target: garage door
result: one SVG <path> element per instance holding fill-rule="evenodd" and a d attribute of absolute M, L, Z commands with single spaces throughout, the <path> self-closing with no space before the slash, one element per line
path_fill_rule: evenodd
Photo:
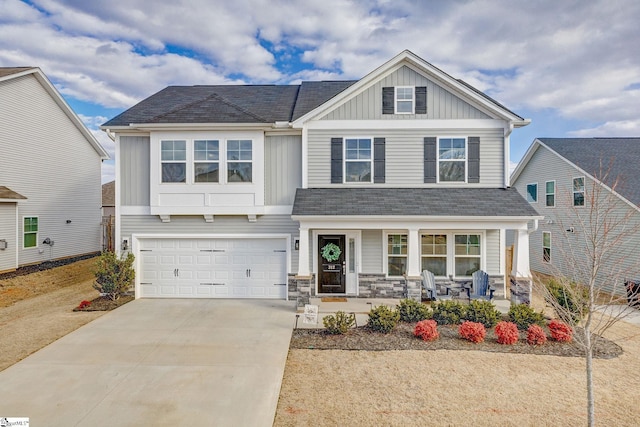
<path fill-rule="evenodd" d="M 286 297 L 287 274 L 286 269 L 286 239 L 141 239 L 139 256 L 141 261 L 140 276 L 140 297 L 195 298 L 268 298 L 281 299 Z"/>

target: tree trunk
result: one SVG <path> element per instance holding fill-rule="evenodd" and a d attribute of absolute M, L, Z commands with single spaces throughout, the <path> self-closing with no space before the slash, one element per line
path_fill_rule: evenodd
<path fill-rule="evenodd" d="M 592 346 L 590 325 L 591 321 L 591 313 L 589 313 L 584 331 L 585 337 L 586 366 L 587 382 L 588 422 L 589 427 L 595 427 L 595 400 L 593 378 L 593 346 Z"/>

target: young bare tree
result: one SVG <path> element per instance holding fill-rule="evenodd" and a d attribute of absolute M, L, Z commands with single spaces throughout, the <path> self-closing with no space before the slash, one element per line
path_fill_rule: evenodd
<path fill-rule="evenodd" d="M 595 393 L 593 379 L 593 362 L 594 352 L 602 335 L 612 326 L 629 315 L 632 309 L 628 306 L 625 284 L 627 280 L 640 278 L 640 261 L 631 240 L 640 234 L 640 213 L 637 208 L 624 202 L 616 194 L 623 186 L 622 176 L 611 176 L 611 164 L 605 168 L 601 163 L 600 172 L 593 175 L 596 179 L 572 180 L 574 188 L 566 188 L 567 200 L 559 201 L 555 241 L 543 255 L 548 262 L 553 278 L 551 282 L 539 278 L 534 281 L 534 287 L 554 309 L 558 317 L 574 329 L 574 341 L 584 349 L 586 371 L 588 426 L 595 426 Z"/>

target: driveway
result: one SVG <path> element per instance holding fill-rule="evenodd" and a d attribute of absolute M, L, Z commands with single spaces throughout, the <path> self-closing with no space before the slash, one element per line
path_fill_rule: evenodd
<path fill-rule="evenodd" d="M 168 300 L 140 299 L 127 304 L 82 327 L 0 373 L 0 417 L 29 417 L 31 425 L 63 426 L 90 425 L 94 426 L 141 425 L 271 426 L 274 418 L 292 330 L 295 320 L 295 307 L 292 302 L 269 300 Z"/>

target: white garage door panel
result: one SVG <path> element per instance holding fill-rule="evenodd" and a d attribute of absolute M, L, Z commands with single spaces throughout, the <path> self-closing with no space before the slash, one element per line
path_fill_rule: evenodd
<path fill-rule="evenodd" d="M 142 297 L 217 298 L 285 298 L 287 277 L 286 268 L 286 239 L 140 239 L 140 292 Z"/>

